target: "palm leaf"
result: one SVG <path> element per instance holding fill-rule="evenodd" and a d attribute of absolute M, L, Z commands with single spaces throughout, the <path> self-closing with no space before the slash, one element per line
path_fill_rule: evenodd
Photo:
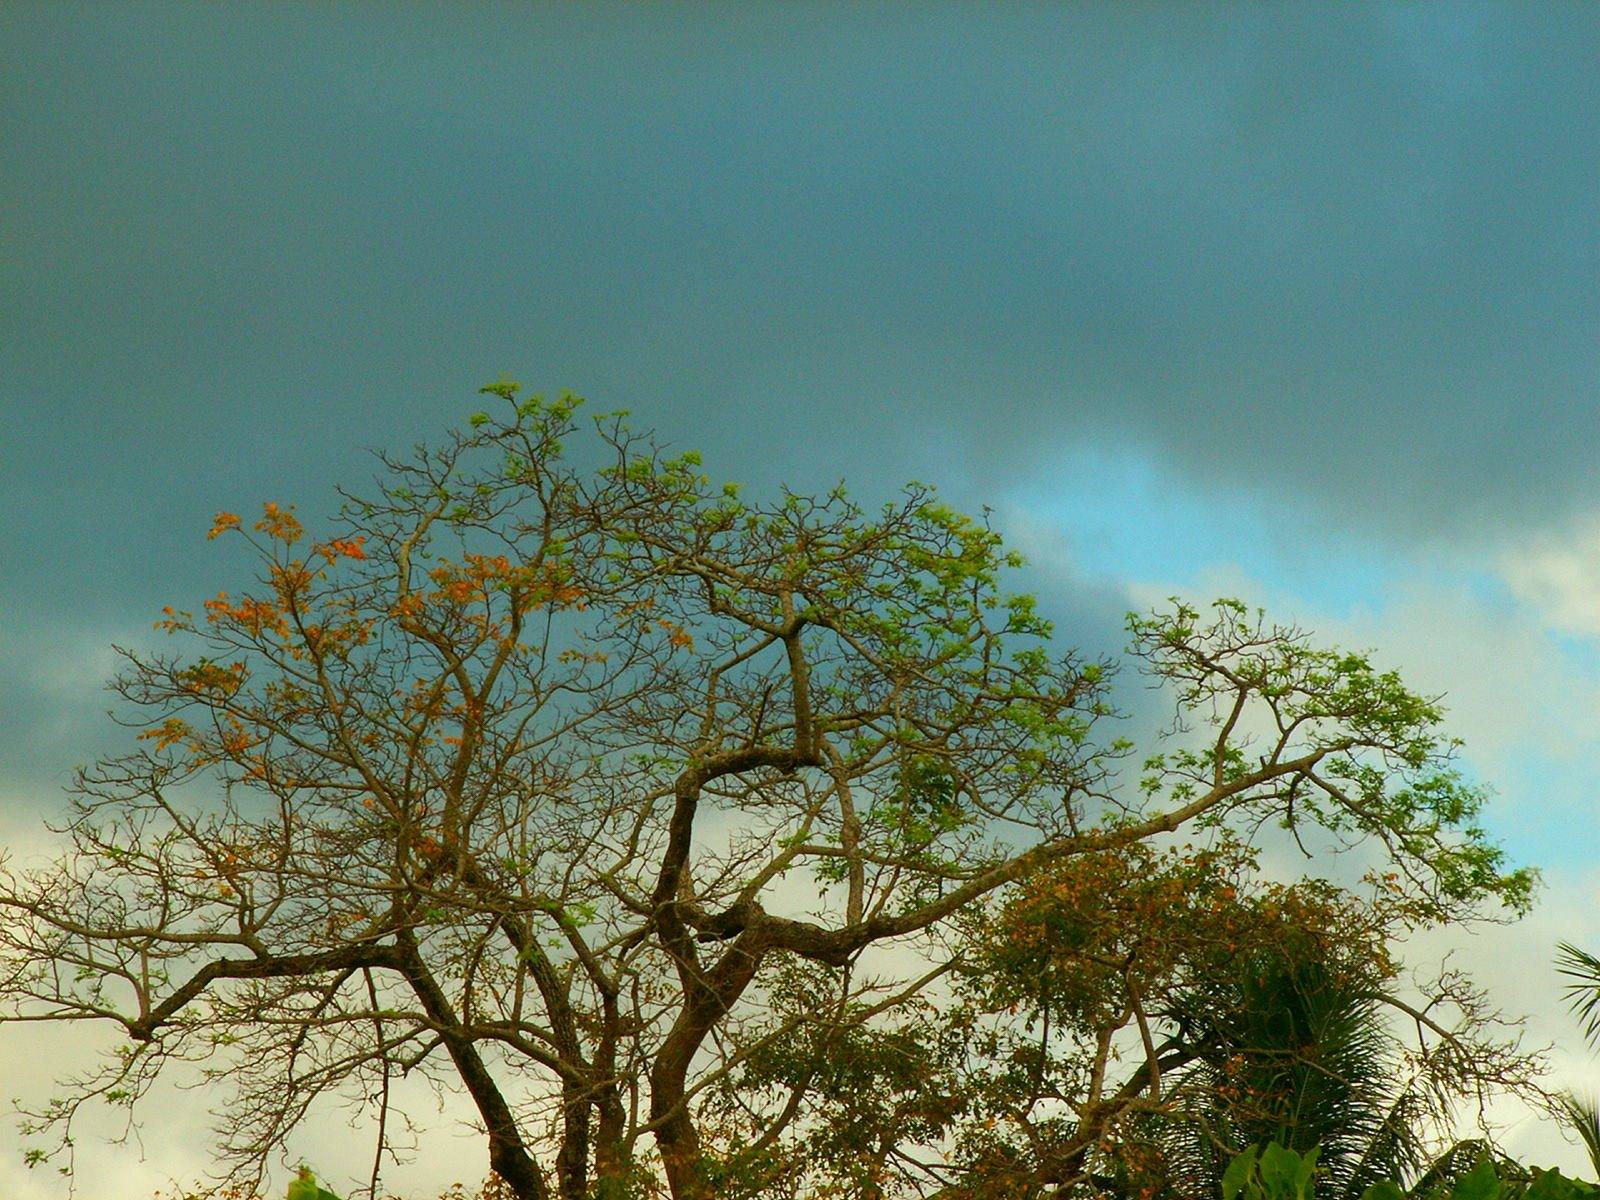
<path fill-rule="evenodd" d="M 1558 1112 L 1565 1124 L 1578 1135 L 1586 1150 L 1596 1177 L 1600 1179 L 1600 1103 L 1594 1096 L 1580 1096 L 1570 1091 L 1557 1097 Z"/>
<path fill-rule="evenodd" d="M 1584 1034 L 1592 1047 L 1600 1043 L 1600 959 L 1567 942 L 1558 944 L 1557 970 L 1571 981 L 1565 989 L 1565 997 L 1571 1010 L 1583 1024 Z"/>
<path fill-rule="evenodd" d="M 1275 1142 L 1300 1152 L 1322 1146 L 1320 1195 L 1336 1200 L 1354 1200 L 1379 1180 L 1413 1177 L 1424 1165 L 1422 1139 L 1439 1118 L 1439 1099 L 1425 1076 L 1401 1081 L 1395 1041 L 1372 992 L 1335 979 L 1316 962 L 1301 961 L 1245 979 L 1231 1004 L 1187 1013 L 1197 1032 L 1218 1049 L 1173 1079 L 1176 1113 L 1152 1124 L 1149 1134 L 1160 1146 L 1169 1184 L 1178 1196 L 1216 1195 L 1228 1156 L 1218 1142 L 1237 1148 Z M 1220 1098 L 1237 1093 L 1255 1098 L 1247 1104 Z"/>

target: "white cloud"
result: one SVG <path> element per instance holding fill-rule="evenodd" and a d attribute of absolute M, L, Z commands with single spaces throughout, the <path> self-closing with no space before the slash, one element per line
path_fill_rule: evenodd
<path fill-rule="evenodd" d="M 46 1140 L 19 1137 L 15 1121 L 0 1122 L 0 1196 L 8 1200 L 65 1200 L 70 1195 L 89 1200 L 147 1200 L 158 1191 L 202 1184 L 218 1166 L 208 1148 L 217 1141 L 213 1129 L 226 1095 L 207 1090 L 193 1068 L 173 1067 L 139 1107 L 140 1134 L 119 1145 L 115 1140 L 124 1130 L 126 1114 L 108 1107 L 86 1111 L 75 1129 L 74 1179 L 59 1176 L 55 1160 L 30 1171 L 22 1163 L 23 1148 Z M 436 1196 L 457 1181 L 475 1186 L 488 1171 L 485 1137 L 475 1130 L 470 1101 L 450 1096 L 442 1105 L 423 1082 L 400 1080 L 394 1083 L 393 1104 L 411 1114 L 425 1130 L 415 1161 L 383 1170 L 385 1191 L 420 1198 Z M 5 1099 L 36 1107 L 58 1093 L 61 1079 L 93 1067 L 97 1056 L 119 1041 L 112 1027 L 27 1025 L 0 1028 L 0 1073 Z M 370 1113 L 351 1114 L 328 1104 L 316 1110 L 291 1138 L 275 1168 L 276 1182 L 265 1194 L 279 1196 L 296 1161 L 312 1163 L 336 1191 L 347 1195 L 364 1182 L 372 1159 L 375 1126 Z"/>
<path fill-rule="evenodd" d="M 1571 634 L 1600 635 L 1600 516 L 1591 516 L 1559 533 L 1542 533 L 1520 548 L 1505 553 L 1499 561 L 1500 572 L 1513 593 L 1537 612 L 1551 628 Z"/>
<path fill-rule="evenodd" d="M 1482 928 L 1472 932 L 1441 930 L 1418 938 L 1408 957 L 1437 960 L 1449 953 L 1452 965 L 1465 969 L 1507 1014 L 1526 1016 L 1528 1046 L 1550 1045 L 1548 1087 L 1590 1093 L 1600 1087 L 1600 1051 L 1586 1047 L 1578 1023 L 1567 1010 L 1563 997 L 1563 982 L 1555 966 L 1557 944 L 1565 940 L 1600 952 L 1600 869 L 1578 873 L 1551 872 L 1545 897 L 1532 914 L 1515 924 Z M 1567 1174 L 1590 1178 L 1594 1173 L 1581 1146 L 1566 1138 L 1556 1121 L 1509 1100 L 1497 1106 L 1490 1116 L 1502 1127 L 1505 1146 L 1520 1161 L 1561 1168 Z"/>

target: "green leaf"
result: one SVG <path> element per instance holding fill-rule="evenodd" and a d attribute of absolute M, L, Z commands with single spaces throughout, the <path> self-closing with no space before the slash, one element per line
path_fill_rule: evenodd
<path fill-rule="evenodd" d="M 286 1200 L 341 1200 L 337 1195 L 319 1185 L 312 1170 L 302 1165 L 298 1170 L 297 1178 L 289 1183 Z"/>
<path fill-rule="evenodd" d="M 1450 1200 L 1497 1200 L 1501 1193 L 1502 1186 L 1491 1161 L 1485 1157 L 1469 1172 L 1456 1181 L 1451 1193 Z"/>
<path fill-rule="evenodd" d="M 1253 1145 L 1234 1157 L 1224 1172 L 1222 1179 L 1222 1190 L 1223 1200 L 1234 1200 L 1243 1189 L 1253 1172 L 1258 1149 Z"/>
<path fill-rule="evenodd" d="M 1315 1166 L 1321 1151 L 1321 1145 L 1314 1147 L 1302 1157 L 1294 1183 L 1294 1189 L 1297 1200 L 1310 1200 L 1315 1172 Z"/>
<path fill-rule="evenodd" d="M 515 400 L 521 385 L 515 381 L 504 377 L 495 383 L 483 386 L 479 389 L 479 393 L 496 395 L 508 400 Z"/>
<path fill-rule="evenodd" d="M 1264 1190 L 1268 1196 L 1274 1198 L 1296 1196 L 1297 1184 L 1302 1172 L 1302 1161 L 1299 1154 L 1273 1141 L 1262 1151 L 1260 1163 L 1260 1175 Z"/>
<path fill-rule="evenodd" d="M 1539 1171 L 1523 1196 L 1525 1200 L 1577 1200 L 1594 1195 L 1597 1189 L 1593 1185 L 1564 1177 L 1559 1170 Z"/>

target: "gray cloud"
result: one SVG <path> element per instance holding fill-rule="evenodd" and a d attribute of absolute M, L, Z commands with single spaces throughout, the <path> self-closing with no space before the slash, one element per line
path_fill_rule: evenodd
<path fill-rule="evenodd" d="M 1402 10 L 1355 5 L 1336 10 L 1119 6 L 979 16 L 970 11 L 728 9 L 675 19 L 631 10 L 482 9 L 470 17 L 371 11 L 332 23 L 311 11 L 161 10 L 131 14 L 14 7 L 4 15 L 0 202 L 11 248 L 0 268 L 0 395 L 11 430 L 4 465 L 21 501 L 4 520 L 8 545 L 48 520 L 112 556 L 159 541 L 163 524 L 229 485 L 326 481 L 354 446 L 410 439 L 460 410 L 468 386 L 505 368 L 628 406 L 747 477 L 880 480 L 936 472 L 976 499 L 1017 473 L 1049 474 L 1053 448 L 1075 440 L 1131 442 L 1202 487 L 1267 491 L 1376 536 L 1493 539 L 1584 505 L 1596 482 L 1596 212 L 1600 114 L 1590 91 L 1600 18 L 1579 7 L 1492 6 Z"/>

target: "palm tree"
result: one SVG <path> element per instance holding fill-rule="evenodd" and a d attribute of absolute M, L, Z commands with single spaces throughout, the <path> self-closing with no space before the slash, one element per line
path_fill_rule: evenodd
<path fill-rule="evenodd" d="M 1189 1197 L 1220 1195 L 1221 1175 L 1237 1148 L 1274 1141 L 1302 1153 L 1321 1146 L 1318 1195 L 1329 1200 L 1356 1200 L 1373 1182 L 1414 1177 L 1427 1163 L 1423 1136 L 1441 1115 L 1444 1099 L 1425 1080 L 1410 1073 L 1375 993 L 1351 980 L 1338 978 L 1314 961 L 1276 963 L 1243 978 L 1227 1006 L 1210 994 L 1197 996 L 1185 1018 L 1208 1051 L 1174 1080 L 1178 1115 L 1150 1118 L 1144 1133 L 1161 1154 L 1171 1194 Z"/>
<path fill-rule="evenodd" d="M 1600 1179 L 1600 1104 L 1593 1095 L 1581 1095 L 1569 1091 L 1556 1097 L 1557 1113 L 1563 1123 L 1579 1137 L 1587 1152 L 1592 1170 Z"/>
<path fill-rule="evenodd" d="M 1395 1092 L 1396 1049 L 1376 1000 L 1369 993 L 1330 978 L 1318 962 L 1287 965 L 1246 983 L 1238 1010 L 1223 1015 L 1220 1043 L 1227 1057 L 1206 1062 L 1195 1073 L 1202 1102 L 1214 1112 L 1214 1126 L 1237 1146 L 1275 1141 L 1303 1153 L 1320 1144 L 1325 1196 L 1355 1198 L 1373 1181 L 1408 1174 L 1420 1163 L 1416 1109 L 1423 1096 L 1406 1088 Z M 1220 1090 L 1231 1082 L 1233 1093 Z"/>
<path fill-rule="evenodd" d="M 1600 1047 L 1600 959 L 1567 942 L 1558 943 L 1557 970 L 1568 979 L 1565 996 L 1572 1011 L 1582 1024 L 1586 1039 L 1592 1048 Z M 1600 1179 L 1600 1103 L 1594 1096 L 1582 1096 L 1569 1092 L 1557 1098 L 1557 1114 L 1566 1126 L 1576 1134 L 1586 1149 L 1596 1177 Z"/>
<path fill-rule="evenodd" d="M 1571 981 L 1566 988 L 1566 998 L 1572 1011 L 1583 1024 L 1585 1036 L 1593 1049 L 1600 1041 L 1600 959 L 1567 942 L 1558 943 L 1557 970 Z"/>

